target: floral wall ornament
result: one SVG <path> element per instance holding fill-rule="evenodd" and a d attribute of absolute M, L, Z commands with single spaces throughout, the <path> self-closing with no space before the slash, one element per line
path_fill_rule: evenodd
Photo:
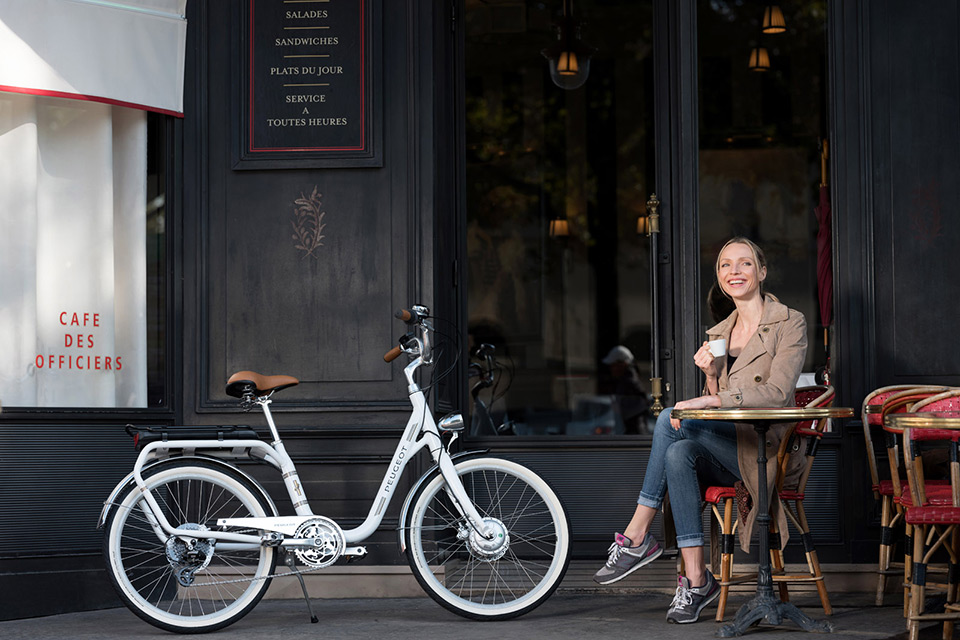
<path fill-rule="evenodd" d="M 322 203 L 320 194 L 315 186 L 309 198 L 302 194 L 295 201 L 294 219 L 291 223 L 295 232 L 292 237 L 296 242 L 295 248 L 304 252 L 304 258 L 311 256 L 319 260 L 319 256 L 316 252 L 320 246 L 324 246 L 322 241 L 325 237 L 323 230 L 326 225 L 323 221 L 326 211 L 321 211 Z"/>

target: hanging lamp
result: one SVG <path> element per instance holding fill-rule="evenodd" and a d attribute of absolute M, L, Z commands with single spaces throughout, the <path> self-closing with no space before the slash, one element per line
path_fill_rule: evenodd
<path fill-rule="evenodd" d="M 542 50 L 542 54 L 548 61 L 551 78 L 555 85 L 567 91 L 581 87 L 587 80 L 590 69 L 590 60 L 596 49 L 584 43 L 580 38 L 580 22 L 573 17 L 572 8 L 572 0 L 563 0 L 563 13 L 559 20 L 555 23 L 557 27 L 557 42 Z"/>
<path fill-rule="evenodd" d="M 785 21 L 784 16 L 779 6 L 775 4 L 766 6 L 763 17 L 762 26 L 762 32 L 768 34 L 775 34 L 782 33 L 786 31 Z"/>

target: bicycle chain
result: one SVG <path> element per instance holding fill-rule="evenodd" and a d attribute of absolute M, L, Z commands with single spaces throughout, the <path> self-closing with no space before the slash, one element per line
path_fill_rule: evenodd
<path fill-rule="evenodd" d="M 306 570 L 290 571 L 282 573 L 276 573 L 264 576 L 243 578 L 228 580 L 213 581 L 200 583 L 195 583 L 190 587 L 202 587 L 228 584 L 245 583 L 259 581 L 276 578 L 282 578 L 300 575 L 320 570 L 327 567 L 318 567 L 314 568 L 307 568 Z M 252 531 L 236 531 L 233 533 L 252 533 Z"/>
<path fill-rule="evenodd" d="M 267 576 L 244 578 L 229 580 L 214 581 L 201 583 L 195 583 L 192 587 L 201 587 L 219 585 L 225 584 L 244 583 L 276 578 L 282 578 L 299 575 L 321 570 L 326 567 L 320 568 L 310 568 L 300 571 L 291 571 L 283 573 L 267 575 Z"/>

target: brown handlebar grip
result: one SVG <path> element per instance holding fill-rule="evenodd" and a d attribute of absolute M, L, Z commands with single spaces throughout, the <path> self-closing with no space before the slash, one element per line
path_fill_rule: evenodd
<path fill-rule="evenodd" d="M 401 309 L 395 312 L 395 317 L 407 323 L 409 323 L 413 319 L 414 315 L 410 310 L 405 309 Z"/>
<path fill-rule="evenodd" d="M 396 346 L 385 354 L 384 354 L 383 358 L 385 362 L 391 362 L 397 358 L 403 352 L 400 346 Z"/>

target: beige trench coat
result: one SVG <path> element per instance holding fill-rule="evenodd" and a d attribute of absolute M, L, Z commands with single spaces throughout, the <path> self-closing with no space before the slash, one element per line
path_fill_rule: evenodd
<path fill-rule="evenodd" d="M 718 357 L 717 364 L 721 374 L 718 382 L 721 407 L 760 408 L 794 406 L 796 384 L 804 362 L 807 345 L 806 323 L 803 314 L 782 304 L 772 295 L 766 294 L 762 316 L 757 331 L 749 340 L 727 372 L 727 356 Z M 786 517 L 774 488 L 777 468 L 776 454 L 782 438 L 793 423 L 773 424 L 767 434 L 767 493 L 770 498 L 771 515 L 778 522 L 782 546 L 789 537 Z M 756 503 L 758 486 L 757 433 L 751 424 L 737 423 L 738 459 L 743 482 Z M 708 340 L 724 338 L 728 343 L 739 312 L 734 311 L 729 317 L 707 331 Z M 803 454 L 794 451 L 788 464 L 785 486 L 795 486 L 804 463 Z M 739 528 L 741 547 L 748 552 L 757 513 L 754 508 Z"/>

